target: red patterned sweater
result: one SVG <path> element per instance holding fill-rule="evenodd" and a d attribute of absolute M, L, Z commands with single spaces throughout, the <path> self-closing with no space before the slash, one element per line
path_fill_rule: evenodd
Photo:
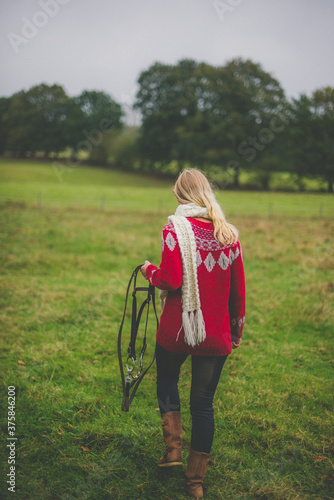
<path fill-rule="evenodd" d="M 188 218 L 194 232 L 197 251 L 197 265 L 200 299 L 206 330 L 206 339 L 197 346 L 192 347 L 185 343 L 182 325 L 182 265 L 180 249 L 173 224 L 169 223 L 164 226 L 162 234 L 162 260 L 159 268 L 151 264 L 146 271 L 149 282 L 159 289 L 169 290 L 156 337 L 158 343 L 169 351 L 198 355 L 227 355 L 231 353 L 232 347 L 231 337 L 236 340 L 241 338 L 245 317 L 245 282 L 241 248 L 239 241 L 231 245 L 223 245 L 214 238 L 214 224 Z"/>

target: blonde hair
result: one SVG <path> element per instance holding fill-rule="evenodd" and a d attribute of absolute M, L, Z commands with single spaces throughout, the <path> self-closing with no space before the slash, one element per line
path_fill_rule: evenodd
<path fill-rule="evenodd" d="M 214 237 L 224 245 L 236 243 L 238 239 L 238 230 L 231 224 L 227 222 L 224 214 L 219 204 L 216 199 L 212 188 L 207 178 L 203 173 L 196 169 L 188 169 L 181 172 L 173 188 L 173 192 L 179 204 L 194 203 L 207 209 L 209 217 L 212 221 L 214 226 Z"/>

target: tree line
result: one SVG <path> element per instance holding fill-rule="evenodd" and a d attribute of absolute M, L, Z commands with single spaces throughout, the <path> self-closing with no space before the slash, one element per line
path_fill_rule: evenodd
<path fill-rule="evenodd" d="M 41 84 L 26 91 L 21 91 L 8 98 L 0 97 L 0 153 L 23 157 L 42 152 L 45 157 L 57 157 L 67 150 L 71 165 L 77 164 L 83 153 L 93 162 L 130 170 L 134 169 L 165 175 L 174 175 L 185 167 L 194 166 L 212 173 L 221 184 L 238 187 L 240 173 L 245 170 L 256 175 L 265 190 L 274 172 L 288 172 L 300 180 L 304 177 L 321 178 L 327 182 L 329 192 L 333 192 L 334 168 L 334 88 L 326 87 L 314 91 L 311 96 L 303 95 L 289 100 L 278 80 L 256 63 L 237 58 L 219 67 L 185 58 L 174 65 L 155 63 L 140 74 L 134 108 L 140 112 L 142 118 L 140 127 L 125 127 L 123 106 L 105 92 L 85 90 L 77 97 L 68 97 L 61 86 Z"/>

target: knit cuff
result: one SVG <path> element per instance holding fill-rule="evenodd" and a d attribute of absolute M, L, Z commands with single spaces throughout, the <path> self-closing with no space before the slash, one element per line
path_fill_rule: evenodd
<path fill-rule="evenodd" d="M 152 278 L 155 273 L 158 269 L 155 265 L 151 264 L 146 268 L 146 273 L 148 280 L 152 285 Z"/>
<path fill-rule="evenodd" d="M 232 318 L 230 323 L 231 327 L 231 338 L 236 339 L 240 339 L 242 336 L 243 327 L 245 322 L 245 316 L 242 317 Z"/>

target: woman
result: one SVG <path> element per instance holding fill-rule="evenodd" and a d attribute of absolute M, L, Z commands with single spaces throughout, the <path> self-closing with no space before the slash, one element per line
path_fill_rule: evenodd
<path fill-rule="evenodd" d="M 206 177 L 195 168 L 181 172 L 173 190 L 178 206 L 175 215 L 170 217 L 162 232 L 162 260 L 159 268 L 147 261 L 141 268 L 142 274 L 153 285 L 160 289 L 163 310 L 156 338 L 157 394 L 162 420 L 163 434 L 166 445 L 164 454 L 158 464 L 161 468 L 182 465 L 181 451 L 182 433 L 178 383 L 181 366 L 188 355 L 192 355 L 192 374 L 190 400 L 192 423 L 191 447 L 186 473 L 187 491 L 195 498 L 203 498 L 203 480 L 208 468 L 214 431 L 213 399 L 223 366 L 232 349 L 240 346 L 245 316 L 245 286 L 242 256 L 237 230 L 227 222 Z"/>

